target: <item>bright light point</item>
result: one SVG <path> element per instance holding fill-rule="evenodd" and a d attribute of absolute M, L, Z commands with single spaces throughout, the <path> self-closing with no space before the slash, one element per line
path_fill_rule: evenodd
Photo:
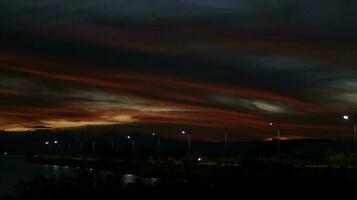
<path fill-rule="evenodd" d="M 152 133 L 152 136 L 156 136 L 156 133 Z"/>
<path fill-rule="evenodd" d="M 202 158 L 200 157 L 197 159 L 200 163 L 202 160 Z"/>
<path fill-rule="evenodd" d="M 44 143 L 47 145 L 50 143 L 47 141 Z"/>
<path fill-rule="evenodd" d="M 185 134 L 186 134 L 186 131 L 183 131 L 180 133 Z"/>
<path fill-rule="evenodd" d="M 343 119 L 348 120 L 349 118 L 349 116 L 348 115 L 344 115 L 343 118 Z"/>
<path fill-rule="evenodd" d="M 131 136 L 127 136 L 127 139 L 131 139 Z"/>
<path fill-rule="evenodd" d="M 270 126 L 274 125 L 272 124 L 274 123 L 269 123 Z"/>
<path fill-rule="evenodd" d="M 4 152 L 5 157 L 7 154 L 7 152 Z"/>
<path fill-rule="evenodd" d="M 58 143 L 57 139 L 55 142 L 54 140 L 54 144 L 58 144 Z"/>

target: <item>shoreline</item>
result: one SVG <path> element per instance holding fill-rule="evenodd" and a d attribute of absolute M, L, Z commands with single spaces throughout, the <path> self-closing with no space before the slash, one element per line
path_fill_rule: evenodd
<path fill-rule="evenodd" d="M 228 176 L 243 177 L 259 177 L 263 178 L 278 177 L 307 178 L 316 178 L 325 175 L 328 177 L 334 177 L 343 180 L 357 180 L 357 165 L 340 165 L 318 164 L 310 164 L 300 165 L 289 163 L 285 161 L 274 161 L 244 160 L 234 163 L 227 164 L 225 163 L 203 162 L 193 162 L 190 160 L 166 160 L 130 159 L 104 158 L 85 156 L 68 156 L 38 155 L 26 158 L 28 162 L 36 164 L 42 164 L 64 166 L 69 166 L 74 168 L 91 169 L 102 171 L 110 171 L 125 174 L 133 174 L 146 177 L 180 177 L 202 175 Z"/>

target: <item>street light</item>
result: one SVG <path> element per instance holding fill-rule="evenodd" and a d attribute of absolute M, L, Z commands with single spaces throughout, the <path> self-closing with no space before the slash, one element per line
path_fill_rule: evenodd
<path fill-rule="evenodd" d="M 280 141 L 280 125 L 281 124 L 277 123 L 277 138 L 278 152 L 279 156 L 281 152 Z M 270 126 L 274 126 L 274 123 L 270 122 L 272 123 L 269 123 Z"/>
<path fill-rule="evenodd" d="M 95 154 L 95 141 L 92 141 L 92 153 Z"/>
<path fill-rule="evenodd" d="M 70 153 L 71 149 L 71 144 L 69 142 L 67 145 L 67 152 Z"/>
<path fill-rule="evenodd" d="M 224 137 L 225 149 L 224 148 L 225 152 L 225 156 L 227 159 L 228 147 L 228 133 L 226 132 Z"/>
<path fill-rule="evenodd" d="M 61 151 L 61 146 L 58 140 L 56 140 L 53 142 L 56 146 L 57 144 L 57 148 L 59 154 Z"/>
<path fill-rule="evenodd" d="M 79 141 L 79 152 L 81 155 L 82 151 L 82 141 Z"/>
<path fill-rule="evenodd" d="M 135 150 L 135 141 L 133 137 L 129 136 L 126 137 L 128 138 L 126 139 L 131 140 L 132 155 L 133 157 Z"/>
<path fill-rule="evenodd" d="M 113 155 L 115 152 L 115 143 L 113 139 L 111 141 L 111 151 Z"/>
<path fill-rule="evenodd" d="M 48 145 L 48 153 L 51 153 L 52 146 L 50 142 L 48 140 L 47 142 L 46 140 L 45 145 Z"/>
<path fill-rule="evenodd" d="M 160 150 L 160 135 L 156 133 L 152 133 L 152 136 L 155 136 L 153 137 L 157 136 L 157 156 L 159 156 Z"/>
<path fill-rule="evenodd" d="M 187 133 L 184 129 L 182 132 L 181 130 L 181 134 L 183 135 L 187 135 L 188 145 L 188 155 L 190 155 L 191 149 L 191 136 L 188 134 Z"/>
<path fill-rule="evenodd" d="M 352 120 L 354 124 L 354 153 L 356 153 L 357 151 L 357 123 L 356 116 L 354 116 L 344 115 L 343 118 L 344 120 L 348 120 L 352 119 Z"/>

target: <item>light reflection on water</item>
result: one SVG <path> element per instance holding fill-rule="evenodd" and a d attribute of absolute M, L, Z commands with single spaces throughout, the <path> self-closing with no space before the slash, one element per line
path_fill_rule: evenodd
<path fill-rule="evenodd" d="M 7 156 L 0 158 L 0 194 L 8 193 L 12 191 L 13 187 L 17 182 L 22 181 L 29 181 L 37 176 L 53 177 L 51 176 L 59 177 L 60 175 L 64 175 L 68 176 L 73 175 L 73 169 L 68 167 L 55 166 L 47 165 L 42 165 L 27 163 L 24 156 Z"/>
<path fill-rule="evenodd" d="M 5 157 L 0 157 L 0 196 L 3 194 L 10 193 L 13 191 L 13 187 L 20 181 L 30 181 L 37 176 L 53 177 L 58 177 L 62 175 L 69 176 L 74 175 L 75 170 L 80 168 L 79 167 L 75 167 L 52 165 L 45 165 L 27 163 L 24 156 L 7 156 Z M 124 187 L 139 181 L 144 184 L 154 186 L 159 182 L 159 178 L 147 178 L 141 177 L 131 174 L 127 174 L 122 176 L 122 182 Z M 109 171 L 101 171 L 102 176 L 111 175 L 114 174 Z"/>
<path fill-rule="evenodd" d="M 146 185 L 148 185 L 155 186 L 159 181 L 159 179 L 157 178 L 147 178 L 141 177 L 131 174 L 127 174 L 122 177 L 122 182 L 124 187 L 128 186 L 129 184 L 133 184 L 139 182 L 139 181 Z"/>

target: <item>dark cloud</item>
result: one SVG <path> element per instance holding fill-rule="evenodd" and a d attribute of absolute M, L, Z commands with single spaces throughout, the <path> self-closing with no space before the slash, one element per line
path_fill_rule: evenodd
<path fill-rule="evenodd" d="M 306 0 L 281 0 L 269 1 L 247 0 L 184 0 L 172 2 L 161 0 L 146 1 L 142 0 L 134 1 L 123 0 L 111 1 L 41 1 L 9 0 L 0 2 L 0 104 L 0 128 L 16 131 L 39 127 L 68 128 L 87 126 L 106 126 L 120 124 L 142 125 L 150 129 L 154 124 L 197 127 L 201 130 L 215 128 L 219 130 L 230 128 L 239 137 L 265 138 L 271 131 L 268 121 L 280 121 L 287 137 L 295 138 L 331 137 L 349 130 L 339 120 L 341 113 L 356 111 L 357 104 L 355 100 L 357 52 L 355 1 L 321 0 L 311 2 Z M 210 133 L 196 138 L 213 137 Z"/>

